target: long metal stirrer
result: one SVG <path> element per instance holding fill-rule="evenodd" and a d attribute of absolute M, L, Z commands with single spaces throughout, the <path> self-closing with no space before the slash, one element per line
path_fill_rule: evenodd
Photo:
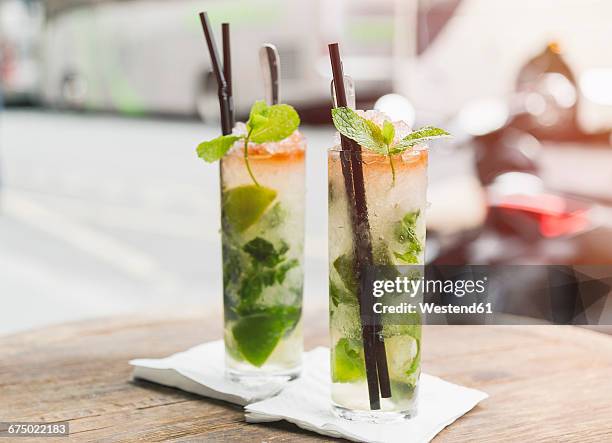
<path fill-rule="evenodd" d="M 274 105 L 280 103 L 280 60 L 277 48 L 271 44 L 265 44 L 260 49 L 259 53 L 260 63 L 262 70 L 266 95 L 266 100 L 269 105 Z"/>

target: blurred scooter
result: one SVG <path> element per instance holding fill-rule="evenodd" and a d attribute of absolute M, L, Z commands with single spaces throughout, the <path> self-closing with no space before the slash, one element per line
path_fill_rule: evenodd
<path fill-rule="evenodd" d="M 521 70 L 517 80 L 516 92 L 508 103 L 484 103 L 479 113 L 477 107 L 467 111 L 471 116 L 458 119 L 466 122 L 475 121 L 479 132 L 463 142 L 474 147 L 476 174 L 485 191 L 487 206 L 487 214 L 484 224 L 476 229 L 456 235 L 431 261 L 435 264 L 581 264 L 612 264 L 612 228 L 600 225 L 595 214 L 599 208 L 591 202 L 548 190 L 540 177 L 537 158 L 542 142 L 576 142 L 587 145 L 609 143 L 610 131 L 593 134 L 584 132 L 578 123 L 577 114 L 579 92 L 574 75 L 562 57 L 558 45 L 550 43 L 543 52 L 528 62 Z M 593 249 L 595 243 L 608 244 L 607 250 Z M 490 121 L 490 130 L 481 125 Z"/>
<path fill-rule="evenodd" d="M 608 293 L 612 267 L 595 265 L 612 265 L 612 217 L 602 216 L 602 211 L 611 211 L 594 202 L 546 189 L 537 163 L 542 143 L 557 144 L 571 142 L 587 146 L 609 144 L 610 132 L 586 133 L 578 125 L 577 112 L 579 91 L 574 77 L 556 45 L 550 43 L 541 54 L 528 62 L 519 74 L 515 93 L 508 103 L 483 103 L 481 111 L 476 108 L 470 109 L 471 119 L 464 115 L 459 120 L 474 123 L 477 133 L 462 142 L 474 147 L 476 175 L 483 188 L 487 207 L 483 225 L 439 242 L 442 246 L 430 262 L 435 265 L 549 265 L 545 266 L 522 266 L 520 271 L 507 266 L 497 267 L 495 272 L 509 272 L 509 279 L 497 278 L 503 283 L 489 293 L 504 312 L 566 323 L 588 323 L 589 305 L 585 298 L 584 280 L 589 284 L 588 297 L 599 300 Z M 562 291 L 551 292 L 552 276 L 562 276 Z M 584 268 L 587 275 L 576 271 L 576 265 L 592 265 Z M 433 232 L 428 234 L 434 243 L 440 236 Z M 574 266 L 560 268 L 553 265 Z M 597 317 L 602 313 L 600 305 Z"/>

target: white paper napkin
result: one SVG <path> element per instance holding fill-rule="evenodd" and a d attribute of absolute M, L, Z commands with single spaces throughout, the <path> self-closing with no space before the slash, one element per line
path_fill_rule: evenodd
<path fill-rule="evenodd" d="M 304 429 L 325 435 L 358 441 L 394 443 L 427 442 L 443 429 L 470 410 L 478 403 L 488 397 L 486 393 L 447 382 L 439 378 L 425 374 L 421 375 L 419 391 L 418 413 L 415 418 L 401 423 L 380 425 L 344 420 L 333 415 L 330 408 L 329 348 L 317 348 L 305 354 L 303 372 L 300 378 L 291 382 L 265 386 L 249 387 L 227 380 L 224 373 L 224 348 L 222 340 L 200 345 L 163 359 L 140 359 L 129 361 L 134 368 L 133 377 L 180 389 L 203 396 L 222 400 L 241 405 L 248 405 L 245 409 L 247 421 L 252 422 L 289 421 Z"/>
<path fill-rule="evenodd" d="M 260 422 L 286 420 L 302 428 L 325 435 L 344 438 L 356 441 L 394 443 L 428 442 L 444 428 L 469 411 L 481 401 L 489 396 L 486 393 L 447 382 L 437 377 L 426 374 L 421 375 L 419 387 L 418 413 L 416 417 L 401 423 L 384 424 L 373 424 L 341 419 L 331 413 L 330 406 L 329 350 L 325 348 L 317 348 L 305 355 L 304 370 L 301 378 L 291 383 L 277 396 L 249 405 L 245 408 L 247 421 L 252 422 Z"/>
<path fill-rule="evenodd" d="M 180 353 L 175 354 L 163 359 L 136 359 L 129 362 L 134 367 L 133 377 L 180 389 L 203 396 L 229 402 L 243 406 L 250 403 L 273 396 L 281 390 L 286 383 L 271 384 L 263 386 L 247 386 L 225 379 L 225 355 L 223 340 L 219 340 L 199 345 Z"/>

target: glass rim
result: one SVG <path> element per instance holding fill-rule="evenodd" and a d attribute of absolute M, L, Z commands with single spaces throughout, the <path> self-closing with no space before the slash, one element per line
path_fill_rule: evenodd
<path fill-rule="evenodd" d="M 346 150 L 342 149 L 340 145 L 336 145 L 330 148 L 327 148 L 328 155 L 333 154 L 347 153 L 351 155 L 361 154 L 361 156 L 370 157 L 385 157 L 388 155 L 375 152 L 363 147 L 360 151 L 354 151 Z M 408 154 L 414 156 L 419 156 L 429 152 L 429 147 L 423 143 L 422 145 L 418 145 L 413 148 L 408 149 L 401 153 L 392 155 L 395 157 Z"/>
<path fill-rule="evenodd" d="M 305 157 L 306 153 L 306 149 L 302 149 L 284 150 L 280 150 L 275 152 L 263 151 L 253 151 L 249 150 L 248 157 L 251 160 L 281 159 L 292 159 Z M 231 150 L 222 157 L 221 160 L 228 159 L 244 159 L 244 152 L 240 150 Z"/>

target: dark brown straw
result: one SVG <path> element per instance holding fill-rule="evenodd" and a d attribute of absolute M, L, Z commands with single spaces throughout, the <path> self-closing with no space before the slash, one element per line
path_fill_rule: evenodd
<path fill-rule="evenodd" d="M 351 217 L 353 228 L 353 236 L 356 249 L 355 254 L 354 270 L 360 281 L 364 282 L 364 270 L 373 263 L 372 245 L 368 217 L 363 172 L 361 164 L 361 148 L 358 143 L 341 135 L 342 152 L 340 154 L 341 163 L 348 200 L 355 203 L 351 209 Z M 368 389 L 371 409 L 380 409 L 379 390 L 380 384 L 380 393 L 383 398 L 391 397 L 390 387 L 384 342 L 379 336 L 380 326 L 377 321 L 369 322 L 364 321 L 362 325 L 362 332 Z M 335 86 L 336 104 L 339 107 L 347 106 L 347 99 L 344 84 L 344 77 L 338 44 L 329 44 L 329 49 Z M 360 282 L 358 296 L 362 320 L 373 317 L 372 300 Z"/>
<path fill-rule="evenodd" d="M 233 128 L 235 122 L 234 113 L 233 95 L 232 76 L 231 54 L 230 33 L 230 23 L 222 23 L 222 37 L 223 59 L 223 70 L 227 88 L 226 88 L 228 99 L 229 107 L 230 127 Z"/>
<path fill-rule="evenodd" d="M 361 227 L 361 232 L 358 231 L 359 237 L 356 241 L 358 247 L 356 264 L 358 268 L 363 288 L 361 292 L 366 310 L 366 314 L 371 320 L 368 324 L 374 328 L 372 334 L 373 346 L 375 351 L 377 372 L 381 398 L 391 398 L 391 391 L 384 338 L 381 336 L 382 328 L 379 317 L 373 312 L 372 297 L 368 295 L 368 290 L 365 286 L 365 271 L 366 267 L 373 264 L 372 244 L 371 240 L 366 198 L 361 155 L 361 146 L 352 140 L 348 139 L 348 146 L 355 154 L 349 157 L 352 163 L 351 172 L 354 191 L 349 201 L 355 201 L 356 226 Z M 330 48 L 330 53 L 334 53 L 334 58 L 341 63 L 332 63 L 332 67 L 335 71 L 334 85 L 337 77 L 344 79 L 342 65 L 338 45 L 334 44 Z M 336 91 L 345 107 L 347 103 L 345 87 L 342 79 L 340 86 Z"/>
<path fill-rule="evenodd" d="M 212 29 L 208 16 L 206 12 L 200 12 L 199 15 L 207 44 L 214 73 L 215 74 L 218 86 L 218 95 L 220 107 L 220 112 L 222 132 L 225 135 L 230 134 L 232 130 L 230 111 L 230 102 L 227 91 L 227 83 L 221 67 Z"/>

